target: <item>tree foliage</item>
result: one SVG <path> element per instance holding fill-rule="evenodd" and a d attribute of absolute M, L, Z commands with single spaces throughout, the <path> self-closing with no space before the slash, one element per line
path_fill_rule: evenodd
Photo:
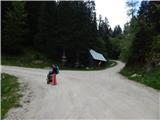
<path fill-rule="evenodd" d="M 134 17 L 137 11 L 137 6 L 139 2 L 136 0 L 128 0 L 126 3 L 126 4 L 129 8 L 129 11 L 128 9 L 127 14 L 128 16 L 132 16 L 132 19 Z"/>
<path fill-rule="evenodd" d="M 97 38 L 97 25 L 96 18 L 95 5 L 94 1 L 87 0 L 89 1 L 58 1 L 59 2 L 51 1 L 40 1 L 42 2 L 29 1 L 21 2 L 23 1 L 15 2 L 11 2 L 13 1 L 8 2 L 2 1 L 3 14 L 2 21 L 3 21 L 2 26 L 2 32 L 3 30 L 2 39 L 2 54 L 10 54 L 15 55 L 15 53 L 19 53 L 25 49 L 23 46 L 25 46 L 43 53 L 56 60 L 60 61 L 64 50 L 67 56 L 68 62 L 73 63 L 79 60 L 83 64 L 87 62 L 86 55 L 88 54 L 88 50 L 92 48 L 92 49 L 99 50 L 104 52 L 103 49 L 99 49 L 99 46 L 103 46 L 101 41 Z M 25 31 L 27 27 L 28 31 Z"/>
<path fill-rule="evenodd" d="M 130 21 L 132 22 L 131 25 L 134 26 L 133 41 L 131 45 L 130 52 L 130 54 L 128 58 L 127 65 L 128 67 L 131 66 L 135 69 L 138 65 L 141 68 L 146 69 L 144 70 L 149 71 L 153 68 L 159 64 L 160 58 L 160 48 L 159 44 L 160 38 L 159 40 L 160 28 L 159 30 L 160 24 L 160 19 L 159 15 L 160 11 L 160 4 L 159 2 L 151 1 L 142 1 L 141 4 L 140 8 L 138 12 L 138 16 L 136 17 L 136 21 Z"/>
<path fill-rule="evenodd" d="M 120 41 L 119 37 L 121 36 L 122 30 L 120 26 L 119 25 L 115 26 L 115 28 L 113 32 L 111 28 L 112 27 L 110 27 L 108 19 L 105 16 L 105 19 L 103 20 L 101 15 L 100 14 L 99 19 L 98 34 L 99 38 L 104 41 L 104 49 L 106 52 L 106 57 L 107 57 L 111 59 L 118 59 L 118 58 L 120 54 Z"/>
<path fill-rule="evenodd" d="M 25 8 L 25 2 L 12 2 L 12 4 L 8 3 L 8 4 L 2 2 L 2 7 L 4 3 L 4 5 L 7 5 L 5 9 L 2 9 L 2 10 L 4 14 L 2 18 L 2 54 L 5 53 L 13 53 L 15 54 L 23 52 L 24 42 L 25 44 L 25 39 L 27 31 L 27 14 Z M 10 7 L 7 7 L 8 6 Z"/>
<path fill-rule="evenodd" d="M 115 37 L 116 37 L 122 34 L 122 30 L 120 26 L 118 25 L 116 26 L 115 26 L 112 36 Z"/>

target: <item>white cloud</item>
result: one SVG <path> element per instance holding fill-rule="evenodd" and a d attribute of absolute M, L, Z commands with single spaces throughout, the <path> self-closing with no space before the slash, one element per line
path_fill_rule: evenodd
<path fill-rule="evenodd" d="M 123 28 L 125 23 L 130 19 L 127 15 L 127 13 L 126 0 L 95 0 L 96 6 L 97 18 L 99 18 L 99 14 L 101 14 L 103 19 L 105 18 L 103 17 L 107 17 L 110 25 L 112 29 L 116 26 L 114 25 L 120 25 L 121 27 L 122 28 Z"/>

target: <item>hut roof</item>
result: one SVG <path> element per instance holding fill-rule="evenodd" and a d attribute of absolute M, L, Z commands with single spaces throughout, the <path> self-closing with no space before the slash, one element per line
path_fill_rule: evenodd
<path fill-rule="evenodd" d="M 89 51 L 94 60 L 97 60 L 106 62 L 107 61 L 102 54 L 99 53 L 91 49 Z"/>

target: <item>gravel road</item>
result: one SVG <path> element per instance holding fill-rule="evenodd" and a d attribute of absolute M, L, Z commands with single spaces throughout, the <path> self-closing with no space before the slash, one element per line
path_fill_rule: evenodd
<path fill-rule="evenodd" d="M 129 80 L 118 73 L 125 65 L 121 62 L 117 61 L 118 63 L 116 66 L 105 70 L 97 71 L 60 71 L 60 73 L 57 77 L 58 85 L 54 86 L 46 84 L 46 77 L 49 70 L 40 69 L 36 69 L 20 67 L 2 66 L 2 72 L 10 73 L 19 77 L 19 81 L 28 85 L 27 90 L 30 98 L 26 105 L 25 103 L 22 108 L 12 109 L 9 111 L 7 119 L 118 119 L 116 118 L 123 119 L 160 119 L 160 92 L 153 89 L 145 86 L 141 84 Z"/>

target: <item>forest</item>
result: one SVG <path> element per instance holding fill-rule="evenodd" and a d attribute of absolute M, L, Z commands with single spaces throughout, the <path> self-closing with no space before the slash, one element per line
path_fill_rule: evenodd
<path fill-rule="evenodd" d="M 155 119 L 159 117 L 159 111 L 158 106 L 160 102 L 158 101 L 160 86 L 160 2 L 154 1 L 143 1 L 139 3 L 140 0 L 126 0 L 127 14 L 130 19 L 122 28 L 118 25 L 111 29 L 110 22 L 106 16 L 97 15 L 96 10 L 96 5 L 94 0 L 75 1 L 63 1 L 57 0 L 55 1 L 1 1 L 1 62 L 2 66 L 1 79 L 2 84 L 1 115 L 1 119 L 30 119 L 34 118 L 41 119 L 49 119 L 82 118 L 80 119 L 89 118 L 103 119 L 110 118 L 143 118 Z M 89 66 L 90 55 L 89 51 L 91 48 L 93 53 L 101 53 L 103 59 L 92 61 L 97 62 L 94 66 Z M 135 82 L 144 84 L 153 88 L 149 88 Z M 56 73 L 60 73 L 56 79 Z M 42 69 L 32 69 L 34 68 L 44 68 Z M 14 111 L 9 111 L 12 107 Z M 128 80 L 134 80 L 134 83 Z M 18 110 L 14 108 L 19 107 Z M 101 61 L 103 61 L 101 66 Z"/>
<path fill-rule="evenodd" d="M 9 1 L 1 1 L 2 11 L 1 19 L 2 37 L 1 41 L 2 43 L 2 65 L 3 63 L 3 58 L 8 58 L 5 56 L 10 56 L 14 57 L 18 56 L 22 56 L 26 54 L 26 51 L 29 54 L 33 54 L 33 59 L 40 59 L 42 54 L 46 57 L 52 60 L 56 61 L 60 63 L 63 55 L 66 54 L 67 64 L 73 66 L 77 61 L 86 66 L 88 61 L 87 57 L 89 53 L 88 52 L 89 49 L 93 49 L 101 53 L 108 59 L 118 59 L 126 62 L 126 67 L 134 69 L 141 69 L 146 72 L 150 71 L 160 65 L 160 2 L 150 1 L 142 1 L 138 10 L 136 7 L 137 1 L 129 1 L 126 3 L 128 7 L 128 14 L 131 18 L 130 22 L 126 23 L 123 30 L 118 24 L 112 31 L 106 16 L 104 20 L 100 14 L 98 19 L 96 17 L 96 13 L 95 2 L 89 0 L 87 1 L 70 1 L 66 2 L 62 1 L 38 1 L 40 2 L 32 1 L 17 1 L 13 2 Z M 33 51 L 30 53 L 28 51 Z M 37 52 L 35 55 L 35 51 Z"/>
<path fill-rule="evenodd" d="M 67 58 L 67 64 L 74 64 L 78 60 L 82 64 L 86 65 L 88 60 L 87 58 L 89 49 L 93 49 L 101 53 L 103 53 L 106 58 L 118 58 L 119 51 L 115 50 L 116 46 L 112 46 L 110 39 L 113 35 L 113 37 L 120 35 L 122 32 L 120 26 L 116 26 L 115 30 L 113 33 L 106 17 L 105 20 L 102 20 L 102 16 L 99 17 L 99 24 L 97 21 L 94 1 L 85 1 L 87 2 L 79 1 L 74 1 L 66 2 L 62 1 L 58 2 L 53 1 L 47 2 L 38 2 L 28 1 L 26 2 L 2 2 L 2 56 L 11 55 L 17 56 L 24 54 L 25 51 L 29 49 L 45 54 L 48 57 L 57 61 L 61 61 L 62 55 L 65 54 Z M 40 56 L 34 56 L 37 58 Z"/>

